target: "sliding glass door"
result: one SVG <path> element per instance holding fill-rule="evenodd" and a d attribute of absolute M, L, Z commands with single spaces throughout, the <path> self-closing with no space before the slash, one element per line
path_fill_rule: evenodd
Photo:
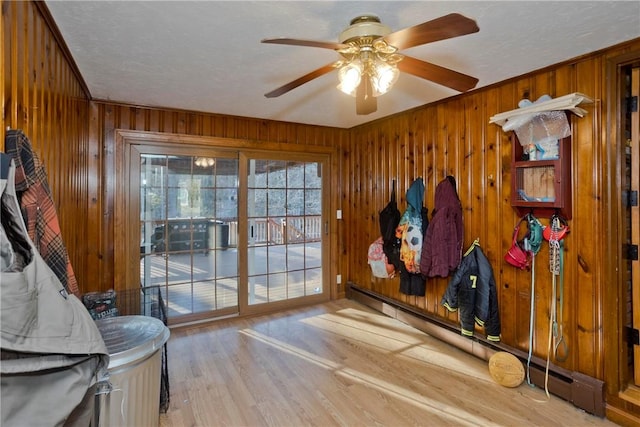
<path fill-rule="evenodd" d="M 216 150 L 211 148 L 137 144 L 131 150 L 130 174 L 138 181 L 138 201 L 134 204 L 139 220 L 139 277 L 143 301 L 150 295 L 160 294 L 167 309 L 168 321 L 173 324 L 282 309 L 329 299 L 326 263 L 328 242 L 326 169 L 329 155 L 311 155 L 306 153 L 256 152 L 245 150 Z"/>
<path fill-rule="evenodd" d="M 242 305 L 249 312 L 270 310 L 274 307 L 288 305 L 287 302 L 328 297 L 328 290 L 325 284 L 323 264 L 323 246 L 326 242 L 326 228 L 325 207 L 323 201 L 323 163 L 309 156 L 297 155 L 288 160 L 269 158 L 261 153 L 261 157 L 241 156 L 242 177 L 246 177 L 246 201 L 241 208 L 246 214 L 247 228 L 246 273 L 246 295 Z"/>

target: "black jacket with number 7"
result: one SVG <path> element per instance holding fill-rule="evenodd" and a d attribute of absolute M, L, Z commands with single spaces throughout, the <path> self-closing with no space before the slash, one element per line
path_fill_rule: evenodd
<path fill-rule="evenodd" d="M 501 328 L 498 305 L 496 286 L 492 268 L 488 260 L 478 245 L 474 243 L 470 249 L 466 252 L 449 283 L 441 302 L 450 312 L 459 311 L 462 335 L 473 336 L 475 324 L 483 326 L 487 335 L 487 339 L 491 341 L 500 341 Z"/>

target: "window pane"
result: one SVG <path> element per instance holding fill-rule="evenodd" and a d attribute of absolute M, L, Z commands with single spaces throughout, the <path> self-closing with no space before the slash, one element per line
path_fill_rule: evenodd
<path fill-rule="evenodd" d="M 268 192 L 268 209 L 267 216 L 284 216 L 286 213 L 286 190 L 279 190 L 270 189 Z"/>
<path fill-rule="evenodd" d="M 216 207 L 215 216 L 220 219 L 225 220 L 231 218 L 237 218 L 238 212 L 237 194 L 238 192 L 237 188 L 230 188 L 228 189 L 218 189 L 216 199 Z"/>
<path fill-rule="evenodd" d="M 286 271 L 287 269 L 286 246 L 282 245 L 268 246 L 269 261 L 267 264 L 267 269 L 269 273 L 276 273 Z"/>
<path fill-rule="evenodd" d="M 215 202 L 217 195 L 217 190 L 213 188 L 200 188 L 200 200 L 201 202 L 199 211 L 197 216 L 208 218 L 213 218 L 217 217 L 216 206 Z"/>
<path fill-rule="evenodd" d="M 289 298 L 293 298 L 300 297 L 305 295 L 305 273 L 303 269 L 299 271 L 290 271 L 287 276 L 288 286 Z"/>
<path fill-rule="evenodd" d="M 266 192 L 261 190 L 248 189 L 248 217 L 264 217 L 267 215 L 266 196 Z"/>
<path fill-rule="evenodd" d="M 309 269 L 305 270 L 305 289 L 306 295 L 318 294 L 322 292 L 322 273 L 320 267 L 315 269 Z"/>
<path fill-rule="evenodd" d="M 292 188 L 304 188 L 304 163 L 298 162 L 288 162 L 287 167 L 287 187 L 291 189 Z"/>
<path fill-rule="evenodd" d="M 282 161 L 272 160 L 266 161 L 268 174 L 267 182 L 269 188 L 286 188 L 286 162 Z"/>
<path fill-rule="evenodd" d="M 238 282 L 236 277 L 230 277 L 225 279 L 216 281 L 216 297 L 217 309 L 220 309 L 237 306 L 238 302 Z"/>
<path fill-rule="evenodd" d="M 236 159 L 217 159 L 216 166 L 216 186 L 219 188 L 237 188 L 238 184 L 238 163 Z"/>
<path fill-rule="evenodd" d="M 305 266 L 304 255 L 304 244 L 291 244 L 287 246 L 287 265 L 289 270 L 303 270 Z"/>
<path fill-rule="evenodd" d="M 251 276 L 265 274 L 267 273 L 267 246 L 263 247 L 259 247 L 249 248 L 249 258 L 250 262 L 249 275 Z"/>
<path fill-rule="evenodd" d="M 305 208 L 304 215 L 320 215 L 322 210 L 321 200 L 321 190 L 305 190 L 304 204 Z"/>
<path fill-rule="evenodd" d="M 307 163 L 305 166 L 305 188 L 309 189 L 314 188 L 321 189 L 321 182 L 322 176 L 320 172 L 321 171 L 319 163 Z"/>
<path fill-rule="evenodd" d="M 277 274 L 270 274 L 268 277 L 268 298 L 269 302 L 283 300 L 287 299 L 287 294 L 286 277 L 287 277 L 285 273 L 279 273 Z"/>
<path fill-rule="evenodd" d="M 314 242 L 305 244 L 305 268 L 319 268 L 321 265 L 321 246 L 320 242 Z"/>
<path fill-rule="evenodd" d="M 287 209 L 287 215 L 304 215 L 304 194 L 305 194 L 303 189 L 289 189 L 287 192 L 287 201 L 286 205 Z"/>

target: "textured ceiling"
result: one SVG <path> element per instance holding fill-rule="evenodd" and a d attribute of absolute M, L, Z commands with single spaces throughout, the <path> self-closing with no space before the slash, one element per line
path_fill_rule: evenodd
<path fill-rule="evenodd" d="M 378 98 L 378 112 L 363 116 L 355 115 L 355 99 L 337 90 L 337 71 L 327 74 L 276 98 L 266 99 L 263 94 L 340 58 L 333 50 L 305 47 L 261 44 L 263 38 L 289 37 L 333 42 L 354 17 L 368 13 L 375 14 L 394 31 L 422 23 L 452 12 L 460 13 L 477 21 L 480 32 L 408 49 L 403 53 L 479 78 L 478 88 L 626 41 L 640 37 L 640 1 L 535 1 L 220 1 L 45 1 L 89 88 L 92 98 L 146 106 L 163 107 L 347 128 L 458 94 L 455 90 L 403 73 L 391 92 Z"/>

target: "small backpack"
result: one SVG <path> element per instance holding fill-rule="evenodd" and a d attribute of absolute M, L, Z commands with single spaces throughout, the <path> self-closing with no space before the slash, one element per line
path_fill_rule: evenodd
<path fill-rule="evenodd" d="M 381 235 L 380 237 L 370 244 L 368 251 L 368 264 L 370 265 L 373 275 L 378 278 L 393 278 L 395 271 L 393 264 L 389 264 L 387 257 L 384 252 L 383 247 L 383 239 Z"/>

